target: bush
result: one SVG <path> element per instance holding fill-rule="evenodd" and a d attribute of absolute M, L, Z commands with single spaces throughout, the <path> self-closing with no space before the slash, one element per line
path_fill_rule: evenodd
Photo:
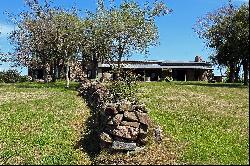
<path fill-rule="evenodd" d="M 0 82 L 9 83 L 24 82 L 28 81 L 28 79 L 29 81 L 28 76 L 21 76 L 19 72 L 16 70 L 6 70 L 8 71 L 4 71 L 0 72 Z"/>
<path fill-rule="evenodd" d="M 137 89 L 136 90 L 137 85 L 136 82 L 137 78 L 133 73 L 132 71 L 122 71 L 117 79 L 112 81 L 108 88 L 113 98 L 114 102 L 119 101 L 125 99 L 131 101 L 135 101 L 135 93 Z"/>

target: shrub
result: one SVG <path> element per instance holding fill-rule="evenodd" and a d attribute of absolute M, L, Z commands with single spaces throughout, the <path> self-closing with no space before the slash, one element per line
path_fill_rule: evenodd
<path fill-rule="evenodd" d="M 0 82 L 9 83 L 24 82 L 25 82 L 29 80 L 28 77 L 29 76 L 21 76 L 19 72 L 18 71 L 14 69 L 15 70 L 9 70 L 0 72 Z"/>
<path fill-rule="evenodd" d="M 114 102 L 121 100 L 126 99 L 130 101 L 135 101 L 136 99 L 135 100 L 136 84 L 137 86 L 136 82 L 137 78 L 136 77 L 133 73 L 132 71 L 122 71 L 120 75 L 117 79 L 112 81 L 108 88 L 113 98 Z"/>

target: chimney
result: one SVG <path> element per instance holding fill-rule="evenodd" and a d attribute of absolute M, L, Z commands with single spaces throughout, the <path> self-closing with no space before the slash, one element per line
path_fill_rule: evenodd
<path fill-rule="evenodd" d="M 202 62 L 202 57 L 200 56 L 195 56 L 195 62 Z"/>

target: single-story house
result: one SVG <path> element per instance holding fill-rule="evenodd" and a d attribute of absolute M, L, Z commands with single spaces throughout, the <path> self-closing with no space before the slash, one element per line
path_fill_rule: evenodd
<path fill-rule="evenodd" d="M 207 81 L 209 76 L 209 74 L 211 74 L 213 69 L 211 64 L 207 62 L 194 62 L 174 61 L 176 62 L 170 61 L 123 61 L 121 64 L 121 68 L 125 70 L 132 70 L 136 75 L 140 75 L 141 77 L 141 81 L 157 81 L 167 78 L 165 77 L 171 78 L 176 81 Z M 98 66 L 98 78 L 100 78 L 107 74 L 112 68 L 112 66 L 116 66 L 118 62 L 115 62 L 111 63 L 99 63 Z"/>
<path fill-rule="evenodd" d="M 121 61 L 121 68 L 124 70 L 129 70 L 138 76 L 140 76 L 140 81 L 157 81 L 162 80 L 166 78 L 169 78 L 175 81 L 207 81 L 212 74 L 213 69 L 212 64 L 208 62 L 202 61 L 200 57 L 196 56 L 194 61 L 152 61 Z M 112 80 L 113 76 L 110 71 L 119 64 L 117 62 L 105 63 L 98 63 L 97 68 L 93 68 L 93 64 L 89 64 L 85 67 L 86 71 L 83 72 L 81 65 L 81 61 L 79 61 L 70 66 L 70 77 L 73 81 L 78 75 L 82 75 L 90 79 L 99 79 L 104 77 Z M 42 79 L 43 73 L 41 69 L 35 70 L 28 70 L 29 75 L 33 74 L 38 79 Z"/>

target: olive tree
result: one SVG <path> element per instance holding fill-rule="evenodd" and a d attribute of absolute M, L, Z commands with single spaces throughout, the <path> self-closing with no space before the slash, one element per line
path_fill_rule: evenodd
<path fill-rule="evenodd" d="M 144 4 L 144 6 L 140 6 L 138 2 L 132 0 L 128 1 L 122 1 L 120 5 L 116 6 L 111 4 L 111 8 L 105 8 L 104 2 L 100 0 L 97 12 L 89 14 L 89 20 L 92 20 L 92 24 L 89 31 L 91 35 L 90 45 L 92 53 L 98 57 L 96 59 L 108 62 L 111 61 L 118 61 L 118 72 L 121 67 L 121 62 L 123 58 L 126 58 L 136 52 L 147 54 L 149 46 L 154 46 L 158 44 L 158 37 L 159 39 L 157 24 L 156 26 L 155 18 L 169 13 L 171 10 L 167 8 L 165 3 L 157 1 L 155 1 L 152 6 L 148 3 Z"/>
<path fill-rule="evenodd" d="M 39 65 L 43 67 L 44 75 L 44 81 L 47 82 L 48 80 L 48 66 L 52 67 L 53 75 L 54 80 L 55 76 L 58 71 L 58 64 L 61 63 L 66 65 L 66 69 L 65 76 L 67 81 L 66 86 L 67 88 L 69 85 L 69 63 L 74 60 L 78 52 L 81 45 L 83 32 L 82 27 L 82 22 L 77 15 L 75 10 L 71 11 L 66 11 L 62 9 L 58 8 L 52 8 L 46 1 L 45 5 L 40 5 L 37 1 L 33 0 L 34 1 L 26 1 L 31 10 L 22 13 L 17 23 L 18 28 L 12 32 L 10 38 L 15 47 L 14 56 L 18 64 L 27 66 L 31 68 L 33 67 L 35 68 L 39 66 Z"/>

